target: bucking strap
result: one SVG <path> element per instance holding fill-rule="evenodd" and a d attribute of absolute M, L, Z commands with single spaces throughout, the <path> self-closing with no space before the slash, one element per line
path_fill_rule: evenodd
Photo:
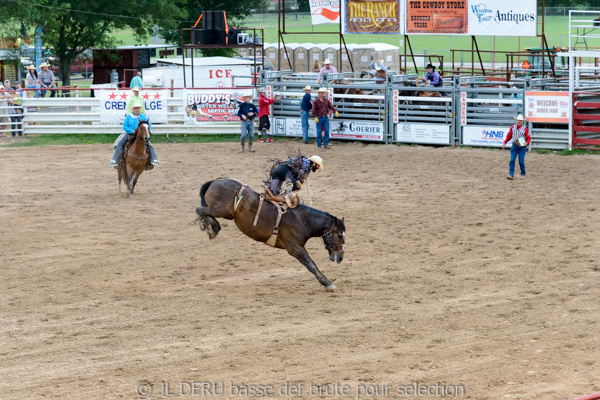
<path fill-rule="evenodd" d="M 262 194 L 260 197 L 259 205 L 250 233 L 252 233 L 257 224 L 264 201 L 264 198 Z"/>
<path fill-rule="evenodd" d="M 276 243 L 279 230 L 279 226 L 281 219 L 283 215 L 288 210 L 283 210 L 283 208 L 278 205 L 275 206 L 277 206 L 278 214 L 275 226 L 273 229 L 272 235 L 266 243 L 268 245 L 272 247 L 274 247 Z"/>

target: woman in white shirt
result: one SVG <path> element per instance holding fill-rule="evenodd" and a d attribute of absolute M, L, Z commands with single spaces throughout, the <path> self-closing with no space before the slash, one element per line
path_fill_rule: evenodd
<path fill-rule="evenodd" d="M 33 64 L 26 68 L 30 71 L 27 73 L 26 80 L 26 88 L 40 88 L 38 75 L 36 69 L 36 68 Z M 35 91 L 35 96 L 36 98 L 40 96 L 40 92 L 39 91 Z"/>

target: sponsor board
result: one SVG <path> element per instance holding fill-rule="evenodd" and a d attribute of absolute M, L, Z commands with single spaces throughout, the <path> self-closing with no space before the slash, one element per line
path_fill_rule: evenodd
<path fill-rule="evenodd" d="M 343 33 L 350 34 L 404 34 L 404 17 L 401 11 L 401 5 L 400 0 L 344 0 L 342 3 Z"/>
<path fill-rule="evenodd" d="M 450 126 L 437 124 L 426 124 L 404 123 L 398 123 L 396 130 L 396 141 L 401 142 L 414 143 L 450 145 Z"/>
<path fill-rule="evenodd" d="M 469 0 L 468 17 L 468 34 L 474 36 L 478 35 L 493 36 L 528 36 L 532 37 L 537 36 L 537 0 Z"/>
<path fill-rule="evenodd" d="M 461 92 L 460 95 L 460 112 L 461 126 L 466 126 L 467 124 L 467 93 L 465 92 Z"/>
<path fill-rule="evenodd" d="M 329 119 L 330 129 L 330 138 L 355 140 L 374 141 L 384 141 L 384 130 L 382 122 L 357 121 L 337 119 Z M 278 117 L 274 117 L 272 131 L 276 136 L 302 137 L 302 126 L 300 118 Z M 316 125 L 313 118 L 309 118 L 309 138 L 316 138 Z"/>
<path fill-rule="evenodd" d="M 273 134 L 278 136 L 299 137 L 303 137 L 301 118 L 275 117 L 272 122 L 272 126 L 271 130 Z M 309 138 L 316 138 L 316 125 L 313 118 L 309 117 L 308 121 L 309 125 Z"/>
<path fill-rule="evenodd" d="M 324 24 L 329 23 L 339 23 L 340 11 L 339 0 L 309 0 L 312 21 L 312 25 Z"/>
<path fill-rule="evenodd" d="M 455 0 L 449 1 L 407 0 L 406 5 L 406 30 L 407 34 L 423 33 L 428 34 L 468 34 L 468 10 L 469 2 L 466 0 Z"/>
<path fill-rule="evenodd" d="M 96 90 L 96 96 L 98 99 L 100 107 L 100 122 L 103 124 L 122 124 L 125 119 L 127 102 L 132 96 L 131 91 L 115 90 Z M 145 112 L 152 124 L 157 123 L 167 123 L 167 108 L 166 91 L 151 91 L 141 90 L 140 95 L 144 102 Z"/>
<path fill-rule="evenodd" d="M 506 127 L 492 126 L 467 126 L 462 128 L 462 145 L 493 147 L 501 147 L 511 126 Z"/>
<path fill-rule="evenodd" d="M 571 104 L 570 97 L 568 92 L 556 92 L 526 91 L 525 96 L 525 116 L 528 122 L 534 122 L 569 123 L 571 108 Z"/>
<path fill-rule="evenodd" d="M 237 115 L 240 103 L 243 103 L 243 97 L 244 91 L 236 89 L 220 89 L 187 89 L 183 91 L 184 124 L 200 124 L 204 122 L 233 121 L 239 121 L 240 119 Z"/>

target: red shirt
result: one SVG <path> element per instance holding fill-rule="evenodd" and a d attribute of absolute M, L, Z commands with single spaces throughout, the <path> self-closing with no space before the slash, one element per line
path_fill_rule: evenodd
<path fill-rule="evenodd" d="M 513 128 L 517 127 L 516 126 L 516 124 L 514 125 L 512 125 L 510 129 L 504 142 L 504 145 L 512 139 L 513 133 Z M 524 135 L 526 139 L 526 143 L 525 146 L 527 146 L 530 144 L 531 140 L 531 138 L 528 132 L 528 128 L 526 127 L 525 126 Z"/>
<path fill-rule="evenodd" d="M 312 117 L 323 117 L 328 116 L 329 110 L 336 111 L 336 108 L 332 104 L 330 100 L 326 96 L 322 99 L 319 97 L 313 101 L 312 112 Z"/>
<path fill-rule="evenodd" d="M 270 115 L 270 104 L 274 103 L 274 99 L 270 99 L 266 97 L 262 94 L 260 94 L 259 97 L 259 112 L 258 114 L 259 118 L 266 115 L 266 116 Z"/>

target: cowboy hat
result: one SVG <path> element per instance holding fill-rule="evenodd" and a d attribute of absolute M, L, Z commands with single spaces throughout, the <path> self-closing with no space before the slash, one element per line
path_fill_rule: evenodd
<path fill-rule="evenodd" d="M 264 88 L 259 88 L 258 93 L 265 93 L 268 91 Z"/>
<path fill-rule="evenodd" d="M 312 90 L 311 86 L 309 85 L 308 85 L 304 87 L 303 90 L 304 91 L 308 91 Z"/>
<path fill-rule="evenodd" d="M 431 68 L 435 70 L 436 67 L 430 63 L 426 66 L 426 69 Z"/>
<path fill-rule="evenodd" d="M 49 67 L 49 65 L 45 62 L 43 62 L 40 66 L 40 68 Z"/>
<path fill-rule="evenodd" d="M 321 157 L 317 155 L 313 155 L 313 156 L 306 158 L 310 161 L 318 165 L 318 169 L 323 170 L 324 170 L 323 163 L 323 161 Z"/>
<path fill-rule="evenodd" d="M 382 69 L 380 62 L 375 62 L 374 67 L 375 70 L 378 71 Z"/>
<path fill-rule="evenodd" d="M 35 65 L 32 64 L 28 66 L 27 69 L 36 69 Z"/>
<path fill-rule="evenodd" d="M 327 88 L 323 87 L 322 87 L 318 89 L 318 92 L 327 92 Z"/>
<path fill-rule="evenodd" d="M 249 97 L 253 97 L 253 94 L 251 93 L 246 93 L 242 94 L 243 99 L 244 98 Z"/>
<path fill-rule="evenodd" d="M 520 121 L 524 121 L 525 119 L 523 115 L 521 114 L 520 114 L 516 117 L 514 117 L 515 120 Z"/>
<path fill-rule="evenodd" d="M 133 102 L 131 106 L 133 108 L 131 109 L 138 107 L 142 108 L 142 102 L 136 99 L 137 100 Z"/>
<path fill-rule="evenodd" d="M 328 59 L 325 59 L 324 63 L 325 65 L 332 64 L 331 60 L 327 58 Z"/>
<path fill-rule="evenodd" d="M 134 87 L 130 90 L 135 91 L 140 91 L 140 88 L 137 86 Z"/>

